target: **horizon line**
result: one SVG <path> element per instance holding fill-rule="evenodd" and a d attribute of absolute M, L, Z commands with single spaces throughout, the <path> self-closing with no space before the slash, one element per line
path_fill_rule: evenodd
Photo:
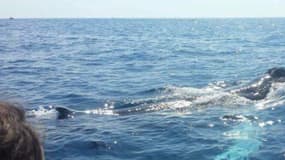
<path fill-rule="evenodd" d="M 220 16 L 212 17 L 202 17 L 204 16 L 198 17 L 17 17 L 12 16 L 8 17 L 0 17 L 0 19 L 9 19 L 13 18 L 14 19 L 262 19 L 269 18 L 267 19 L 273 18 L 271 19 L 278 18 L 285 18 L 285 16 L 232 16 L 224 17 Z"/>

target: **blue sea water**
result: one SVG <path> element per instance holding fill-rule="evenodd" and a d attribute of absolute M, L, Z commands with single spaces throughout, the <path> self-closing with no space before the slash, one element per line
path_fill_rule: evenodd
<path fill-rule="evenodd" d="M 265 99 L 254 101 L 226 92 L 228 87 L 242 86 L 259 77 L 272 67 L 285 67 L 285 18 L 271 18 L 267 19 L 30 19 L 0 20 L 0 99 L 20 103 L 24 105 L 29 120 L 38 131 L 44 144 L 46 160 L 127 160 L 157 160 L 162 159 L 177 160 L 222 160 L 227 159 L 234 160 L 247 159 L 260 160 L 285 159 L 285 84 L 275 84 Z M 82 111 L 66 119 L 57 119 L 56 105 Z"/>

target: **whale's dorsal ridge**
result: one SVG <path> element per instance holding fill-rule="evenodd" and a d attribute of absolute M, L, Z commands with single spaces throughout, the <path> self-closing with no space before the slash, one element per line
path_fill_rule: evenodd
<path fill-rule="evenodd" d="M 75 112 L 76 111 L 72 111 L 72 110 L 65 107 L 55 107 L 55 109 L 58 113 L 57 118 L 60 119 L 66 119 L 72 116 Z"/>
<path fill-rule="evenodd" d="M 275 67 L 270 69 L 266 72 L 273 78 L 278 78 L 285 77 L 285 68 L 283 67 Z"/>

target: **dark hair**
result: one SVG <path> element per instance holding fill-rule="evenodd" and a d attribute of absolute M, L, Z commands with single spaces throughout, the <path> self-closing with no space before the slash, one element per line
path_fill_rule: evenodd
<path fill-rule="evenodd" d="M 25 115 L 24 111 L 15 105 L 8 103 L 0 102 L 0 156 L 1 160 L 43 160 L 44 156 L 41 144 L 37 135 L 33 130 L 27 123 L 25 119 Z"/>

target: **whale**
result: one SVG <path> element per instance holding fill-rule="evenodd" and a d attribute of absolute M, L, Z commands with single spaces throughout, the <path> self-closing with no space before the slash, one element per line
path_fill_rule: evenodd
<path fill-rule="evenodd" d="M 270 87 L 271 88 L 273 83 L 280 83 L 285 82 L 285 68 L 281 67 L 276 67 L 269 69 L 262 77 L 254 81 L 243 87 L 229 91 L 232 93 L 238 94 L 238 95 L 246 98 L 252 100 L 260 100 L 266 98 L 266 97 L 270 91 Z"/>
<path fill-rule="evenodd" d="M 63 107 L 55 107 L 55 111 L 56 110 L 58 114 L 57 115 L 57 119 L 66 119 L 72 117 L 72 115 L 76 113 L 77 112 L 79 112 L 74 110 L 73 110 L 69 108 Z"/>
<path fill-rule="evenodd" d="M 223 92 L 228 93 L 234 94 L 245 98 L 249 100 L 256 101 L 260 100 L 265 99 L 268 94 L 269 93 L 273 83 L 280 83 L 285 82 L 285 68 L 283 67 L 275 67 L 270 69 L 266 72 L 259 78 L 245 85 L 240 87 L 236 86 L 238 88 L 231 88 L 223 90 Z M 57 112 L 57 118 L 60 119 L 65 119 L 73 117 L 74 115 L 85 114 L 94 113 L 92 114 L 119 115 L 127 115 L 137 113 L 141 113 L 148 112 L 149 108 L 146 107 L 148 106 L 141 106 L 139 102 L 138 104 L 124 104 L 128 107 L 122 106 L 118 107 L 120 108 L 114 109 L 102 109 L 88 110 L 84 111 L 72 109 L 67 107 L 54 107 L 54 108 Z M 150 107 L 154 107 L 153 111 L 159 110 L 164 108 L 165 109 L 169 108 L 170 103 L 165 103 L 162 105 L 156 105 L 158 106 L 153 105 Z M 188 101 L 194 101 L 195 97 L 191 99 Z M 224 117 L 226 118 L 230 118 L 234 119 L 236 117 Z M 145 101 L 143 101 L 143 103 L 148 103 Z"/>

